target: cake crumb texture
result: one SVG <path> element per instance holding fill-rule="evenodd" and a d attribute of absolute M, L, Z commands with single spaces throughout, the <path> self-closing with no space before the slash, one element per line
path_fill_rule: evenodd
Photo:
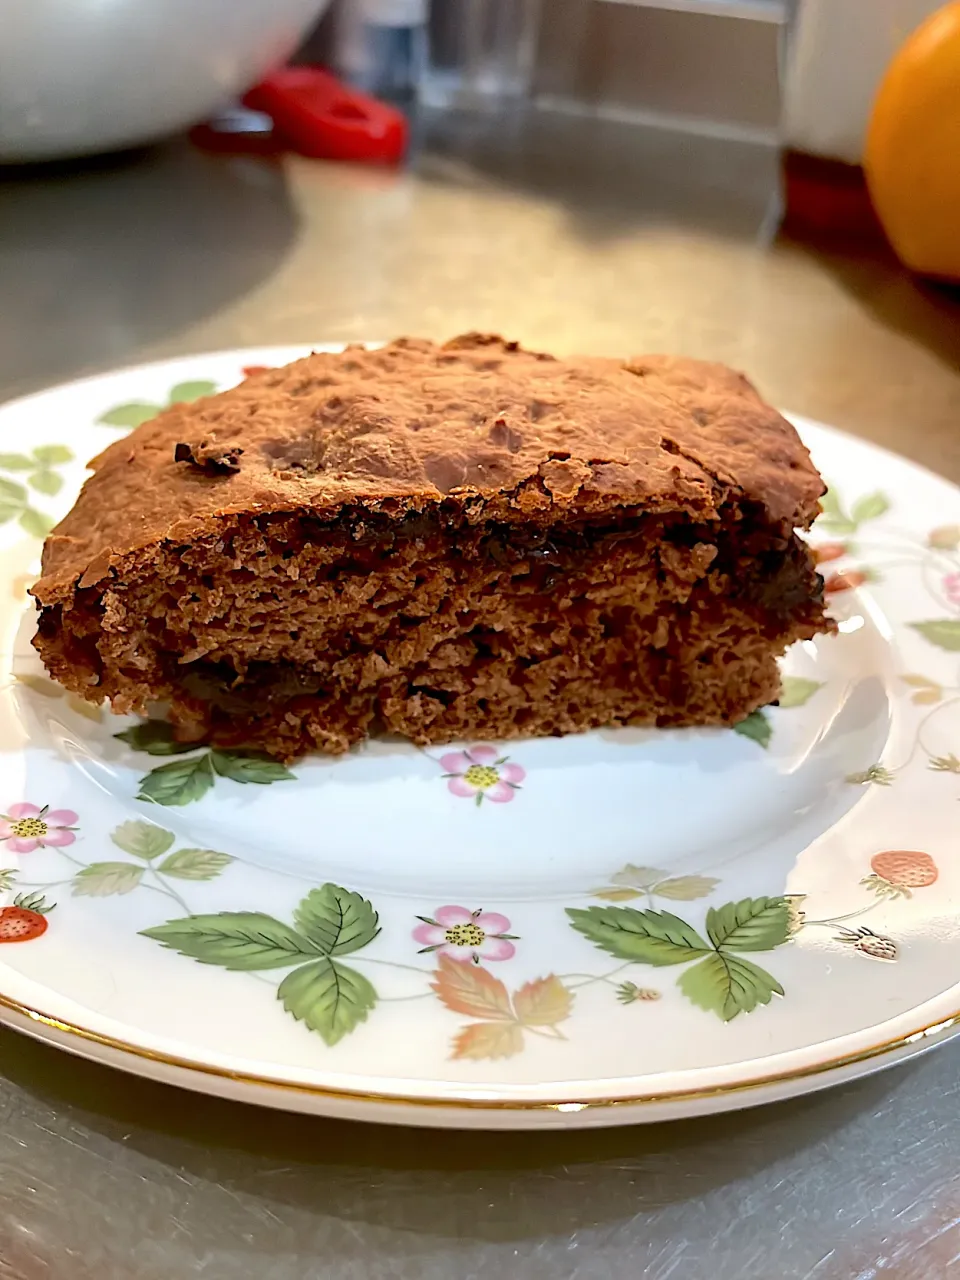
<path fill-rule="evenodd" d="M 567 733 L 604 724 L 730 724 L 777 696 L 777 658 L 789 643 L 826 629 L 819 576 L 796 531 L 816 516 L 823 485 L 794 429 L 737 373 L 718 365 L 667 356 L 559 361 L 494 337 L 470 334 L 443 345 L 405 338 L 373 352 L 355 346 L 259 373 L 228 392 L 169 409 L 102 453 L 74 508 L 48 539 L 35 594 L 40 611 L 37 647 L 52 676 L 82 696 L 141 714 L 160 701 L 184 731 L 223 744 L 257 746 L 287 760 L 307 750 L 342 751 L 372 733 L 395 732 L 422 744 L 465 738 Z"/>

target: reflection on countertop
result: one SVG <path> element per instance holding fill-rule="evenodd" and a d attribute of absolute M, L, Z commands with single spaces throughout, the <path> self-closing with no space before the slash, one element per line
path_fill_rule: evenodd
<path fill-rule="evenodd" d="M 204 155 L 177 141 L 151 151 L 82 165 L 5 172 L 0 184 L 0 395 L 15 395 L 65 378 L 139 360 L 234 345 L 390 337 L 406 331 L 441 337 L 466 329 L 493 329 L 558 352 L 678 351 L 738 364 L 780 405 L 863 434 L 960 480 L 960 304 L 955 293 L 916 282 L 878 253 L 822 252 L 776 237 L 780 166 L 772 148 L 545 113 L 506 117 L 426 116 L 419 124 L 415 157 L 402 172 L 288 159 L 282 162 Z"/>
<path fill-rule="evenodd" d="M 401 173 L 292 160 L 275 162 L 199 155 L 182 142 L 114 160 L 0 174 L 0 398 L 123 363 L 222 347 L 495 329 L 556 352 L 674 350 L 741 365 L 776 402 L 879 441 L 960 480 L 960 304 L 952 293 L 913 282 L 883 257 L 820 252 L 776 238 L 779 162 L 771 149 L 560 117 L 424 120 L 416 159 Z M 532 1135 L 395 1131 L 269 1113 L 122 1076 L 0 1030 L 0 1276 L 10 1280 L 187 1280 L 307 1280 L 510 1278 L 529 1280 L 846 1280 L 853 1276 L 915 1280 L 944 1275 L 960 1254 L 956 1183 L 959 1045 L 859 1084 L 761 1110 L 642 1129 Z"/>

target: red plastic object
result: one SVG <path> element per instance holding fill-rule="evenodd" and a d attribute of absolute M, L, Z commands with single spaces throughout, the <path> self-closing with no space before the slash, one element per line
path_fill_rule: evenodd
<path fill-rule="evenodd" d="M 303 155 L 318 158 L 387 163 L 397 163 L 405 152 L 408 134 L 407 122 L 401 111 L 351 89 L 329 73 L 313 66 L 290 66 L 277 70 L 248 92 L 243 99 L 244 106 L 269 114 L 277 130 L 291 148 Z"/>

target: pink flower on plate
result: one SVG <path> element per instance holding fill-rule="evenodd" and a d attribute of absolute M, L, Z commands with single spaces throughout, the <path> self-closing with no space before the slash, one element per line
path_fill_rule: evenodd
<path fill-rule="evenodd" d="M 447 753 L 441 757 L 440 763 L 445 771 L 444 775 L 448 780 L 448 790 L 456 796 L 474 799 L 478 807 L 485 798 L 495 803 L 509 803 L 527 775 L 521 766 L 509 762 L 508 757 L 500 755 L 494 747 L 487 745 L 476 745 L 465 751 Z"/>
<path fill-rule="evenodd" d="M 42 808 L 30 803 L 22 802 L 10 806 L 0 819 L 0 841 L 6 841 L 9 851 L 25 854 L 44 847 L 62 847 L 72 844 L 76 838 L 74 832 L 79 817 L 72 809 L 52 810 L 47 805 Z"/>
<path fill-rule="evenodd" d="M 515 953 L 516 935 L 509 934 L 510 922 L 503 914 L 478 910 L 472 912 L 461 906 L 449 905 L 438 908 L 433 918 L 417 916 L 423 922 L 413 930 L 413 939 L 422 944 L 420 954 L 437 952 L 459 962 L 479 963 L 481 959 L 491 961 L 509 960 Z"/>
<path fill-rule="evenodd" d="M 945 575 L 943 581 L 943 586 L 945 594 L 952 605 L 960 607 L 960 572 L 953 572 Z"/>

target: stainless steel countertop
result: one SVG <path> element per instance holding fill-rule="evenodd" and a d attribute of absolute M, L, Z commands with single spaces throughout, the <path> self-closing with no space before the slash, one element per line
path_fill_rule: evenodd
<path fill-rule="evenodd" d="M 403 175 L 295 161 L 280 165 L 202 156 L 180 143 L 126 160 L 0 178 L 0 397 L 123 363 L 225 346 L 493 329 L 560 351 L 678 350 L 738 363 L 779 403 L 879 441 L 960 480 L 960 307 L 954 295 L 916 285 L 880 259 L 848 257 L 769 241 L 776 196 L 775 156 L 753 148 L 559 119 L 531 122 L 432 122 L 421 158 Z M 529 1278 L 535 1280 L 931 1280 L 960 1269 L 960 1045 L 846 1088 L 773 1107 L 690 1122 L 562 1136 L 400 1131 L 275 1114 L 137 1081 L 0 1031 L 0 1280 L 302 1280 Z"/>

